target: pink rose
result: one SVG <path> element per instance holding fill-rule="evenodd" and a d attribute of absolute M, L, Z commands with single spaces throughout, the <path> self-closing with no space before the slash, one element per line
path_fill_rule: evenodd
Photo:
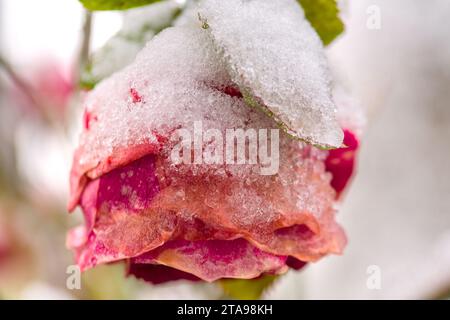
<path fill-rule="evenodd" d="M 165 150 L 170 144 L 170 138 L 161 136 L 152 143 L 147 142 L 112 151 L 107 157 L 97 160 L 97 165 L 90 169 L 80 160 L 86 152 L 95 152 L 82 144 L 77 151 L 72 172 L 72 195 L 71 210 L 78 203 L 84 212 L 86 224 L 70 232 L 67 243 L 75 252 L 78 265 L 84 270 L 103 263 L 122 260 L 128 263 L 129 273 L 154 283 L 177 279 L 198 279 L 213 281 L 222 278 L 254 278 L 266 273 L 275 274 L 284 273 L 290 266 L 298 270 L 307 262 L 315 261 L 330 253 L 341 253 L 346 241 L 344 233 L 334 220 L 334 204 L 336 195 L 342 191 L 352 173 L 354 157 L 345 156 L 344 152 L 355 152 L 354 135 L 347 131 L 345 143 L 350 147 L 326 152 L 297 142 L 287 137 L 282 137 L 287 149 L 297 150 L 290 159 L 283 160 L 276 180 L 271 176 L 249 175 L 253 182 L 243 181 L 224 165 L 226 174 L 218 174 L 218 168 L 196 172 L 189 164 L 173 168 Z M 100 122 L 102 118 L 96 118 L 93 123 L 85 127 L 83 135 L 96 134 L 91 125 Z M 259 114 L 247 108 L 246 112 L 257 118 Z M 257 195 L 259 201 L 251 203 Z M 242 195 L 249 194 L 248 200 Z M 232 99 L 242 99 L 239 95 Z M 299 198 L 306 203 L 298 203 Z"/>
<path fill-rule="evenodd" d="M 280 33 L 277 45 L 286 46 L 286 50 L 266 51 L 263 43 L 254 43 L 251 48 L 262 52 L 247 52 L 246 34 L 242 32 L 243 45 L 229 48 L 213 24 L 225 24 L 230 15 L 205 8 L 211 30 L 188 26 L 167 29 L 149 42 L 133 64 L 100 83 L 87 97 L 80 144 L 75 153 L 71 176 L 70 211 L 79 205 L 84 213 L 86 224 L 69 232 L 68 246 L 74 250 L 78 264 L 83 270 L 114 261 L 126 261 L 130 274 L 154 283 L 177 279 L 214 281 L 223 278 L 253 279 L 265 274 L 282 274 L 290 268 L 298 269 L 329 254 L 341 254 L 346 243 L 346 236 L 335 220 L 335 202 L 353 171 L 353 160 L 338 150 L 326 151 L 292 138 L 304 135 L 307 142 L 322 142 L 327 146 L 342 142 L 342 132 L 337 130 L 322 46 L 319 39 L 308 24 L 302 23 L 303 15 L 296 1 L 282 1 L 277 9 L 286 14 L 286 21 L 279 19 L 270 2 L 264 2 L 263 15 L 275 15 L 271 29 L 278 30 L 279 23 L 289 23 L 289 32 Z M 270 175 L 260 175 L 261 163 L 231 164 L 219 162 L 212 164 L 201 162 L 191 164 L 173 162 L 172 152 L 180 141 L 180 129 L 188 130 L 197 122 L 201 122 L 203 131 L 212 130 L 225 137 L 228 129 L 276 130 L 285 123 L 289 133 L 279 133 L 279 159 L 278 171 Z M 292 63 L 302 57 L 291 38 L 301 39 L 314 50 L 303 55 L 308 63 Z M 213 141 L 203 140 L 197 148 L 201 152 L 223 150 L 217 139 Z M 357 145 L 350 144 L 351 133 L 347 132 L 346 141 L 353 152 Z M 256 59 L 259 53 L 278 66 Z M 289 81 L 280 81 L 280 70 L 284 71 Z M 261 105 L 267 114 L 247 105 Z M 228 61 L 219 55 L 229 49 Z M 264 16 L 254 22 L 267 21 Z M 310 70 L 308 82 L 303 79 Z M 253 6 L 244 10 L 260 10 Z M 250 100 L 248 92 L 255 92 Z M 298 69 L 306 68 L 303 74 Z"/>

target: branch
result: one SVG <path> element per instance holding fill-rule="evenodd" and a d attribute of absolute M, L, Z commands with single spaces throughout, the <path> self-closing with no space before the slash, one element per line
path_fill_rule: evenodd
<path fill-rule="evenodd" d="M 12 81 L 25 97 L 27 97 L 33 105 L 39 106 L 39 104 L 36 98 L 33 94 L 32 92 L 33 92 L 32 88 L 27 84 L 25 80 L 22 79 L 7 60 L 0 55 L 0 68 L 2 68 Z"/>
<path fill-rule="evenodd" d="M 76 79 L 78 83 L 83 67 L 84 69 L 87 64 L 89 59 L 92 28 L 92 12 L 85 10 L 84 15 L 84 20 L 83 25 L 81 42 L 79 55 L 78 60 L 78 75 Z"/>

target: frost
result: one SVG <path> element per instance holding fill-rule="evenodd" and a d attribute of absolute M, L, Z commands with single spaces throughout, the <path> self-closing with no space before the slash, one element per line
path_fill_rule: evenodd
<path fill-rule="evenodd" d="M 336 119 L 336 110 L 331 97 L 330 78 L 326 59 L 321 41 L 306 19 L 300 6 L 293 0 L 247 0 L 207 0 L 200 3 L 199 12 L 201 18 L 208 26 L 207 32 L 211 34 L 214 40 L 228 66 L 228 71 L 232 79 L 241 89 L 250 105 L 260 107 L 288 133 L 309 143 L 327 148 L 341 147 L 343 137 L 343 133 Z"/>

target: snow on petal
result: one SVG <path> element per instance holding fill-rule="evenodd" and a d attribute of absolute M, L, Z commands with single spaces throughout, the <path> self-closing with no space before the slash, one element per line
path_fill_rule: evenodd
<path fill-rule="evenodd" d="M 216 123 L 221 117 L 220 110 L 233 103 L 233 98 L 225 95 L 216 89 L 231 84 L 223 66 L 217 58 L 210 39 L 200 28 L 188 27 L 185 28 L 168 28 L 155 37 L 140 53 L 133 64 L 99 84 L 88 96 L 85 102 L 86 112 L 91 120 L 81 134 L 79 146 L 76 152 L 71 177 L 71 200 L 68 208 L 73 209 L 77 203 L 88 178 L 94 179 L 120 165 L 124 165 L 149 153 L 157 153 L 164 142 L 177 128 L 185 127 L 197 120 L 209 121 L 204 117 L 210 109 Z M 243 123 L 246 119 L 230 113 L 230 117 L 223 119 L 222 127 Z"/>

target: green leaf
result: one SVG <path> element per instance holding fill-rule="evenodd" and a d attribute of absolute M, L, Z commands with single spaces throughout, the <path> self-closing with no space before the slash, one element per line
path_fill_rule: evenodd
<path fill-rule="evenodd" d="M 220 280 L 219 283 L 223 290 L 225 294 L 232 298 L 242 300 L 253 300 L 260 299 L 265 290 L 267 290 L 274 282 L 279 276 L 273 275 L 266 275 L 260 277 L 256 279 L 244 280 L 246 279 L 228 279 Z"/>
<path fill-rule="evenodd" d="M 305 15 L 322 40 L 325 46 L 329 44 L 344 31 L 344 25 L 339 16 L 339 9 L 336 0 L 298 0 L 305 12 Z"/>
<path fill-rule="evenodd" d="M 92 11 L 107 10 L 124 10 L 149 4 L 161 1 L 162 0 L 79 0 L 84 6 L 86 8 Z"/>

